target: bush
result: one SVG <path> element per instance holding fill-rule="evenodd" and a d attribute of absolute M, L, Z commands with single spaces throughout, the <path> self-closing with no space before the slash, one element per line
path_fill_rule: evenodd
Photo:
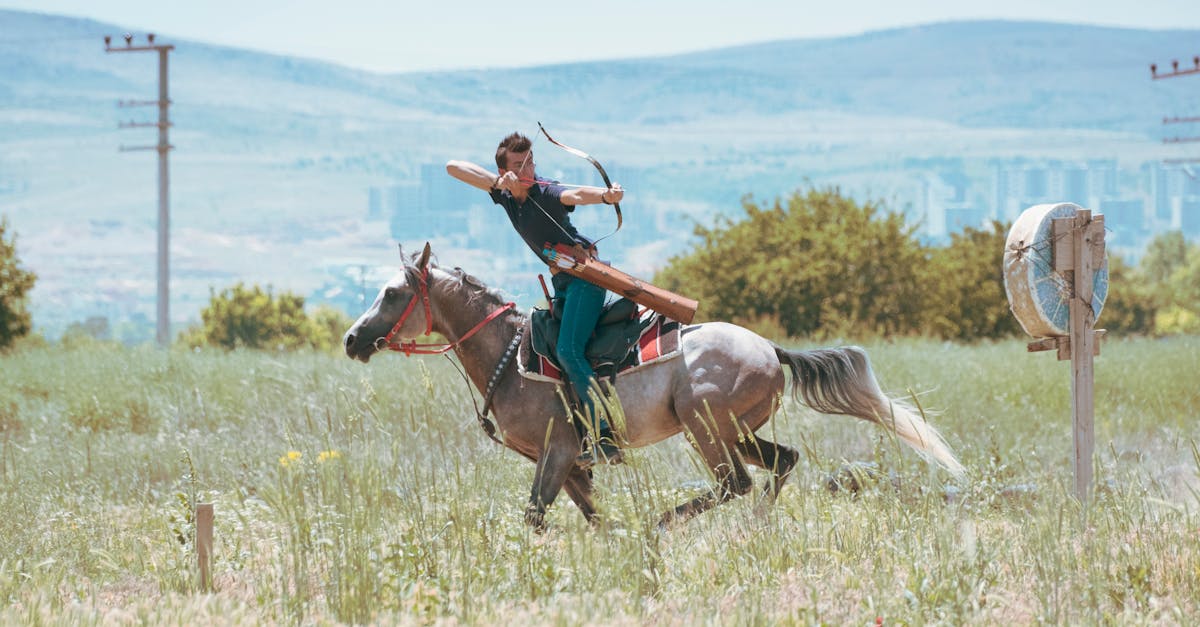
<path fill-rule="evenodd" d="M 1161 234 L 1151 241 L 1136 269 L 1117 257 L 1110 257 L 1109 264 L 1110 287 L 1108 300 L 1098 325 L 1111 331 L 1138 334 L 1168 335 L 1200 333 L 1200 246 L 1187 242 L 1179 230 Z"/>
<path fill-rule="evenodd" d="M 772 336 L 867 337 L 902 334 L 931 336 L 960 341 L 1003 338 L 1019 333 L 1020 327 L 1010 309 L 1004 289 L 1003 254 L 1009 226 L 995 221 L 983 229 L 966 228 L 943 247 L 922 247 L 902 218 L 874 203 L 859 204 L 832 189 L 800 191 L 766 209 L 744 199 L 742 219 L 718 218 L 714 227 L 696 226 L 699 241 L 691 251 L 672 258 L 655 279 L 656 284 L 701 301 L 698 319 L 728 320 Z M 1139 334 L 1200 333 L 1200 248 L 1175 231 L 1156 236 L 1136 269 L 1117 257 L 1109 257 L 1109 294 L 1097 325 L 1114 333 Z"/>
<path fill-rule="evenodd" d="M 962 341 L 1011 336 L 1021 331 L 1020 326 L 1009 305 L 1004 284 L 1003 258 L 1009 225 L 994 221 L 985 229 L 966 228 L 962 233 L 952 234 L 949 246 L 931 249 L 925 269 L 926 277 L 922 283 L 928 323 L 927 330 L 937 337 Z"/>
<path fill-rule="evenodd" d="M 319 307 L 311 317 L 304 311 L 304 298 L 288 292 L 275 295 L 257 286 L 248 287 L 240 283 L 219 293 L 213 293 L 209 305 L 201 311 L 201 324 L 191 328 L 182 334 L 180 341 L 189 347 L 214 346 L 227 349 L 244 348 L 291 350 L 308 347 L 320 350 L 331 350 L 340 346 L 341 335 L 352 322 L 345 314 L 329 307 Z"/>
<path fill-rule="evenodd" d="M 696 227 L 700 242 L 692 252 L 673 258 L 655 280 L 665 287 L 700 300 L 704 318 L 731 320 L 749 328 L 774 331 L 773 336 L 866 337 L 902 334 L 932 335 L 946 339 L 969 340 L 1010 336 L 1020 329 L 1009 309 L 1004 289 L 1002 263 L 1007 226 L 999 223 L 953 235 L 949 247 L 928 249 L 920 245 L 900 214 L 887 212 L 877 203 L 860 204 L 842 196 L 835 188 L 794 194 L 788 201 L 765 209 L 744 200 L 745 219 L 735 221 L 721 217 L 714 228 Z"/>
<path fill-rule="evenodd" d="M 1108 261 L 1109 277 L 1108 295 L 1100 317 L 1097 321 L 1097 327 L 1106 329 L 1111 333 L 1144 335 L 1154 332 L 1157 307 L 1155 301 L 1154 287 L 1147 282 L 1141 273 L 1118 256 L 1110 256 Z"/>
<path fill-rule="evenodd" d="M 667 267 L 656 276 L 655 283 L 701 301 L 700 317 L 754 324 L 769 320 L 780 325 L 787 335 L 883 335 L 917 331 L 921 317 L 918 278 L 923 252 L 901 215 L 886 212 L 875 203 L 859 204 L 832 188 L 793 194 L 786 202 L 763 208 L 748 199 L 743 201 L 744 219 L 736 221 L 721 217 L 713 228 L 697 226 L 694 233 L 702 240 L 692 252 L 672 258 Z"/>
<path fill-rule="evenodd" d="M 29 333 L 32 327 L 30 314 L 27 308 L 26 295 L 33 287 L 36 281 L 36 275 L 29 271 L 22 269 L 16 253 L 15 234 L 9 239 L 7 235 L 8 226 L 7 219 L 0 218 L 0 351 L 9 348 L 15 341 Z"/>

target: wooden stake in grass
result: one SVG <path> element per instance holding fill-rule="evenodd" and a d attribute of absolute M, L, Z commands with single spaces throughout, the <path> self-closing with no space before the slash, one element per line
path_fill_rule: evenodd
<path fill-rule="evenodd" d="M 213 507 L 212 503 L 201 503 L 196 505 L 195 513 L 196 529 L 196 548 L 200 577 L 201 589 L 206 592 L 211 590 L 210 558 L 213 539 L 213 524 L 214 518 Z"/>

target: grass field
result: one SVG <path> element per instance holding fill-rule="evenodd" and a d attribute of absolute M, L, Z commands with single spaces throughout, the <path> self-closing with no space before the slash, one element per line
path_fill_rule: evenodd
<path fill-rule="evenodd" d="M 1096 366 L 1097 496 L 1086 511 L 1071 499 L 1069 366 L 1047 354 L 1027 354 L 1021 341 L 969 346 L 915 340 L 867 346 L 884 387 L 897 396 L 915 393 L 969 470 L 957 484 L 870 425 L 843 417 L 817 415 L 788 400 L 767 437 L 802 449 L 801 462 L 775 507 L 759 513 L 755 496 L 731 502 L 663 534 L 654 529 L 659 513 L 698 493 L 711 480 L 681 438 L 630 453 L 627 466 L 597 469 L 598 502 L 607 524 L 592 531 L 565 495 L 552 507 L 544 536 L 526 530 L 522 515 L 535 467 L 488 440 L 476 424 L 465 384 L 446 360 L 381 356 L 367 366 L 331 355 L 160 351 L 98 345 L 70 350 L 36 349 L 0 357 L 0 624 L 230 624 L 234 623 L 707 624 L 1182 624 L 1200 614 L 1200 457 L 1200 338 L 1109 340 Z M 212 502 L 216 513 L 212 592 L 198 589 L 191 511 L 196 502 Z M 850 461 L 874 462 L 885 477 L 854 495 L 826 490 L 826 478 Z"/>

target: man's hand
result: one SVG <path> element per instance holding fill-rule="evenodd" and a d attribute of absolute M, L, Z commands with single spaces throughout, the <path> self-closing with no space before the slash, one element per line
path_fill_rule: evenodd
<path fill-rule="evenodd" d="M 618 204 L 623 198 L 623 190 L 620 184 L 614 184 L 612 187 L 604 191 L 601 195 L 601 201 L 606 204 Z"/>
<path fill-rule="evenodd" d="M 509 191 L 510 193 L 518 189 L 520 185 L 520 180 L 516 173 L 512 171 L 505 171 L 504 173 L 498 176 L 494 185 L 495 189 Z"/>

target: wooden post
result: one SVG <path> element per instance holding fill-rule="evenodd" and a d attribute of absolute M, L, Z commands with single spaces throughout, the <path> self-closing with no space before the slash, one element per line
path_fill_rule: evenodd
<path fill-rule="evenodd" d="M 1075 494 L 1084 504 L 1090 500 L 1093 483 L 1094 409 L 1093 330 L 1095 319 L 1092 307 L 1094 263 L 1092 255 L 1092 227 L 1091 210 L 1078 210 L 1071 236 L 1071 246 L 1075 269 L 1073 278 L 1074 294 L 1069 303 L 1070 319 L 1072 382 L 1072 409 L 1074 445 Z"/>
<path fill-rule="evenodd" d="M 1092 216 L 1092 211 L 1075 207 L 1073 214 L 1052 218 L 1051 235 L 1053 259 L 1052 268 L 1062 279 L 1061 285 L 1067 296 L 1069 320 L 1066 335 L 1045 337 L 1027 345 L 1030 352 L 1056 350 L 1059 361 L 1071 360 L 1071 376 L 1073 449 L 1072 464 L 1075 477 L 1075 495 L 1084 505 L 1091 499 L 1094 483 L 1093 459 L 1094 447 L 1094 356 L 1099 355 L 1099 340 L 1105 333 L 1103 329 L 1094 329 L 1096 312 L 1093 308 L 1095 273 L 1104 266 L 1105 252 L 1104 215 Z M 1052 326 L 1059 332 L 1063 324 L 1059 321 Z"/>
<path fill-rule="evenodd" d="M 213 505 L 209 503 L 201 503 L 196 505 L 195 513 L 196 531 L 196 547 L 200 577 L 201 589 L 206 592 L 211 590 L 211 583 L 210 561 L 213 538 L 213 524 L 214 518 Z"/>

